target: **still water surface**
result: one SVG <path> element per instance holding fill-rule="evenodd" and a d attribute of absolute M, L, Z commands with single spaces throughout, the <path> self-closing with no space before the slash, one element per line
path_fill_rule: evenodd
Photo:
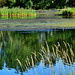
<path fill-rule="evenodd" d="M 39 31 L 0 31 L 0 75 L 55 75 L 54 73 L 56 73 L 56 75 L 61 75 L 60 74 L 60 68 L 61 70 L 62 75 L 67 75 L 70 71 L 71 75 L 73 73 L 74 75 L 75 71 L 75 62 L 74 63 L 73 61 L 71 67 L 68 62 L 66 66 L 65 63 L 67 62 L 65 62 L 61 59 L 57 60 L 57 57 L 56 59 L 53 63 L 53 67 L 46 62 L 44 66 L 43 61 L 41 57 L 39 56 L 41 55 L 38 55 L 39 61 L 36 62 L 34 68 L 30 65 L 29 69 L 28 67 L 28 72 L 25 68 L 22 73 L 22 69 L 20 65 L 16 59 L 18 58 L 23 65 L 24 67 L 27 63 L 25 62 L 28 55 L 28 57 L 31 57 L 31 53 L 36 51 L 37 54 L 37 52 L 41 53 L 41 43 L 45 48 L 46 46 L 45 42 L 46 40 L 51 50 L 52 45 L 53 47 L 55 43 L 56 45 L 58 41 L 61 45 L 63 48 L 63 41 L 67 42 L 73 45 L 72 46 L 72 47 L 75 55 L 75 29 L 73 30 L 55 30 Z M 74 56 L 74 62 L 75 60 L 75 58 Z M 54 67 L 54 71 L 53 69 Z M 65 68 L 65 72 L 64 70 Z"/>

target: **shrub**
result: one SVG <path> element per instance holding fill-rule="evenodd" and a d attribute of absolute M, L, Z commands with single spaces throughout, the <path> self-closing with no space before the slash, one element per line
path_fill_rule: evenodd
<path fill-rule="evenodd" d="M 62 12 L 62 15 L 69 16 L 75 16 L 75 8 L 71 9 L 67 9 Z"/>

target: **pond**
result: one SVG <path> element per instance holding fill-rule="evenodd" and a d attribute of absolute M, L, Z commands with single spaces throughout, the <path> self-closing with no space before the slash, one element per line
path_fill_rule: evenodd
<path fill-rule="evenodd" d="M 37 11 L 37 16 L 32 18 L 30 17 L 22 18 L 10 17 L 4 18 L 6 17 L 0 17 L 0 75 L 75 75 L 75 32 L 75 18 L 64 18 L 61 16 L 59 16 L 57 15 L 58 11 L 52 10 L 48 11 Z"/>
<path fill-rule="evenodd" d="M 52 54 L 52 49 L 52 48 L 54 45 L 58 45 L 58 41 L 60 43 L 61 47 L 65 49 L 64 45 L 64 41 L 66 43 L 68 43 L 72 45 L 72 48 L 75 55 L 75 29 L 63 29 L 65 30 L 61 29 L 57 30 L 58 29 L 49 29 L 51 30 L 47 30 L 39 31 L 41 30 L 35 31 L 0 31 L 0 75 L 56 75 L 54 74 L 59 75 L 65 75 L 69 74 L 70 75 L 75 74 L 75 56 L 72 58 L 74 58 L 72 62 L 71 62 L 72 64 L 70 65 L 70 62 L 67 62 L 63 60 L 62 55 L 61 53 L 60 56 L 55 58 L 56 59 L 51 61 L 53 61 L 51 65 L 47 60 L 48 59 L 44 59 L 45 61 L 44 63 L 43 60 L 42 55 L 44 58 L 44 52 L 42 52 L 42 47 L 43 45 L 45 49 L 48 49 L 47 46 L 48 44 L 49 48 L 50 52 L 51 52 L 50 54 Z M 38 59 L 36 62 L 34 55 L 35 55 L 34 53 L 38 54 L 37 55 L 37 59 Z M 69 54 L 71 57 L 70 53 Z M 30 65 L 29 63 L 30 60 Z M 47 44 L 46 43 L 47 40 Z"/>

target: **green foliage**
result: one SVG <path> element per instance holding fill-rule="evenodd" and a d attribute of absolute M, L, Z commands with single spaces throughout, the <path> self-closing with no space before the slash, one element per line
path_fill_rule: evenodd
<path fill-rule="evenodd" d="M 29 7 L 32 8 L 33 4 L 34 3 L 30 0 L 29 1 Z"/>
<path fill-rule="evenodd" d="M 55 3 L 55 8 L 59 8 L 57 9 L 62 8 L 65 6 L 66 2 L 66 0 L 55 0 L 54 5 Z"/>
<path fill-rule="evenodd" d="M 3 52 L 4 50 L 5 56 L 2 52 L 0 59 L 0 69 L 4 68 L 3 67 L 4 59 L 6 63 L 6 66 L 9 68 L 14 68 L 16 71 L 17 66 L 20 67 L 18 64 L 17 59 L 16 61 L 17 57 L 21 62 L 22 64 L 26 64 L 26 60 L 28 60 L 26 58 L 31 56 L 31 53 L 36 51 L 39 52 L 41 51 L 40 48 L 41 47 L 39 43 L 39 35 L 37 32 L 35 36 L 34 33 L 30 34 L 32 33 L 26 34 L 26 35 L 21 33 L 15 32 L 11 32 L 7 31 L 5 32 L 1 31 L 0 34 L 0 40 L 3 42 L 0 42 L 1 45 L 0 46 L 2 50 Z M 3 38 L 1 34 L 1 32 L 3 34 Z M 5 42 L 6 40 L 6 46 L 5 44 L 4 40 Z M 41 60 L 40 58 L 39 62 Z M 21 69 L 19 68 L 18 68 L 19 70 Z M 31 60 L 30 61 L 31 63 Z M 36 65 L 36 62 L 35 63 Z"/>
<path fill-rule="evenodd" d="M 5 5 L 6 1 L 7 0 L 0 0 L 0 7 L 3 7 Z"/>
<path fill-rule="evenodd" d="M 16 18 L 23 18 L 23 19 L 27 17 L 32 17 L 32 18 L 36 17 L 36 13 L 35 10 L 33 10 L 29 9 L 29 10 L 22 8 L 15 8 L 9 9 L 7 7 L 1 8 L 0 9 L 0 16 L 8 19 L 9 17 L 12 18 L 10 17 L 18 19 Z"/>
<path fill-rule="evenodd" d="M 68 6 L 71 7 L 75 7 L 75 0 L 69 0 L 67 3 Z"/>
<path fill-rule="evenodd" d="M 62 13 L 62 15 L 69 16 L 75 16 L 75 8 L 69 9 L 71 8 L 64 10 Z"/>
<path fill-rule="evenodd" d="M 20 7 L 21 9 L 21 7 L 29 9 L 29 8 L 38 9 L 44 9 L 57 8 L 57 9 L 62 8 L 69 6 L 70 7 L 74 7 L 75 5 L 75 0 L 40 0 L 42 1 L 38 0 L 37 1 L 35 0 L 0 0 L 0 7 L 7 6 L 10 8 L 15 7 Z"/>
<path fill-rule="evenodd" d="M 75 11 L 75 8 L 71 8 L 71 9 Z"/>

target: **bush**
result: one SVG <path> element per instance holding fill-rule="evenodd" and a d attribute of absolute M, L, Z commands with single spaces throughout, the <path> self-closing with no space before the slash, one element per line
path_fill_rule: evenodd
<path fill-rule="evenodd" d="M 69 16 L 75 16 L 75 10 L 73 9 L 67 9 L 63 11 L 62 14 L 62 15 Z"/>

